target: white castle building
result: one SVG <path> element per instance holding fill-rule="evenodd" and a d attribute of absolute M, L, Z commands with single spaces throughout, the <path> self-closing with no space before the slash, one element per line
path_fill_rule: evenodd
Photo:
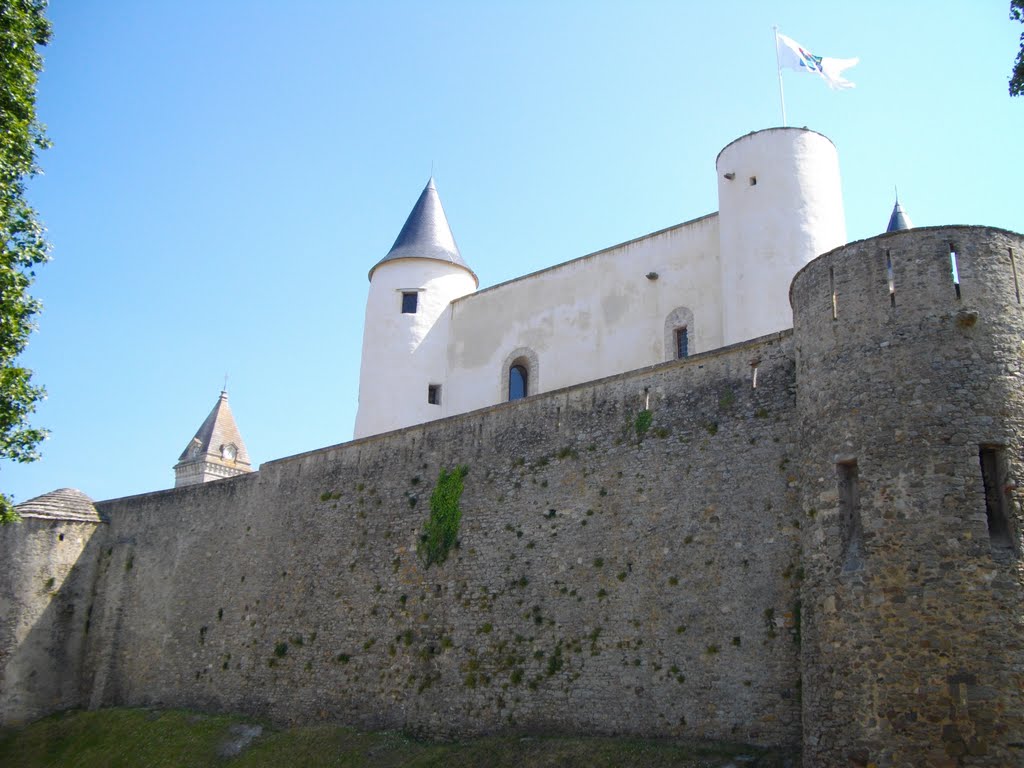
<path fill-rule="evenodd" d="M 716 159 L 720 211 L 479 291 L 477 277 L 459 252 L 432 178 L 427 184 L 389 253 L 370 270 L 355 435 L 356 439 L 635 369 L 762 336 L 793 326 L 788 294 L 792 276 L 815 257 L 847 242 L 837 152 L 829 138 L 804 128 L 774 128 L 751 133 L 728 144 Z"/>

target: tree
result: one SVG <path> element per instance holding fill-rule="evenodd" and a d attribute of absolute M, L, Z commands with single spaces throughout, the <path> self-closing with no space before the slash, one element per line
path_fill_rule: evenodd
<path fill-rule="evenodd" d="M 0 458 L 23 462 L 38 458 L 37 446 L 46 436 L 45 430 L 31 427 L 27 419 L 46 392 L 31 381 L 32 372 L 18 364 L 17 358 L 24 349 L 34 325 L 33 317 L 40 309 L 40 302 L 27 292 L 35 277 L 35 267 L 48 260 L 49 247 L 42 224 L 24 196 L 26 180 L 37 173 L 36 152 L 48 146 L 44 127 L 37 120 L 35 107 L 37 78 L 42 68 L 42 58 L 38 49 L 49 41 L 51 27 L 44 14 L 47 0 L 0 0 Z M 0 524 L 17 518 L 10 499 L 0 493 Z"/>
<path fill-rule="evenodd" d="M 1024 33 L 1022 33 L 1020 38 L 1021 44 L 1011 75 L 1009 83 L 1009 92 L 1011 96 L 1018 96 L 1024 93 Z M 1010 19 L 1024 23 L 1024 0 L 1011 0 L 1010 7 Z"/>

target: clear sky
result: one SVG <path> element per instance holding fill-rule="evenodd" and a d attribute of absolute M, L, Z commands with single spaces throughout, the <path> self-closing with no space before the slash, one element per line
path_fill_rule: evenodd
<path fill-rule="evenodd" d="M 50 230 L 54 260 L 40 270 L 35 291 L 46 307 L 23 359 L 49 391 L 33 422 L 52 430 L 35 465 L 0 465 L 0 488 L 20 501 L 59 487 L 76 487 L 98 500 L 171 487 L 173 465 L 216 400 L 227 372 L 230 401 L 254 464 L 346 441 L 353 433 L 368 268 L 386 254 L 432 171 L 463 256 L 486 286 L 717 210 L 714 159 L 721 148 L 744 133 L 781 124 L 772 24 L 818 55 L 862 58 L 846 75 L 857 89 L 834 93 L 812 75 L 783 73 L 789 124 L 820 130 L 838 145 L 850 240 L 883 232 L 892 206 L 894 184 L 915 225 L 982 224 L 1024 230 L 1024 98 L 1010 99 L 1006 85 L 1022 26 L 1008 21 L 1008 0 L 862 0 L 856 3 L 549 0 L 545 2 L 342 2 L 338 0 L 50 0 L 54 33 L 40 85 L 39 110 L 55 146 L 40 157 L 46 174 L 31 183 L 30 196 Z"/>

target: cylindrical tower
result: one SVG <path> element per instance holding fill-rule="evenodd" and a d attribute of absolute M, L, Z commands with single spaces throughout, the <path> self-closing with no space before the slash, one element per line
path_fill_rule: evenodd
<path fill-rule="evenodd" d="M 477 277 L 462 259 L 449 226 L 432 177 L 413 209 L 389 253 L 370 270 L 370 286 L 365 316 L 358 406 L 354 437 L 359 438 L 425 422 L 447 414 L 446 389 L 446 361 L 450 301 L 476 290 Z"/>
<path fill-rule="evenodd" d="M 1009 766 L 1024 761 L 1024 571 L 1020 542 L 1024 527 L 1018 483 L 1024 480 L 1024 325 L 1018 269 L 1024 250 L 1024 235 L 983 227 L 931 227 L 897 232 L 841 247 L 816 259 L 795 276 L 791 290 L 797 363 L 797 399 L 803 456 L 801 537 L 804 578 L 800 613 L 805 765 Z"/>
<path fill-rule="evenodd" d="M 829 138 L 804 128 L 774 128 L 751 133 L 730 143 L 720 152 L 716 161 L 719 197 L 720 258 L 724 344 L 731 344 L 792 327 L 792 319 L 787 300 L 790 281 L 796 272 L 815 257 L 847 242 L 837 152 Z"/>

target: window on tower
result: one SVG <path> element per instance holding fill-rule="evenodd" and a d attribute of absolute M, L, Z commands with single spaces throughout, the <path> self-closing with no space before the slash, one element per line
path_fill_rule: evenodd
<path fill-rule="evenodd" d="M 414 314 L 417 312 L 418 300 L 418 292 L 402 292 L 402 313 L 409 314 Z"/>
<path fill-rule="evenodd" d="M 428 388 L 427 398 L 428 404 L 437 405 L 441 405 L 441 385 L 431 384 Z"/>

